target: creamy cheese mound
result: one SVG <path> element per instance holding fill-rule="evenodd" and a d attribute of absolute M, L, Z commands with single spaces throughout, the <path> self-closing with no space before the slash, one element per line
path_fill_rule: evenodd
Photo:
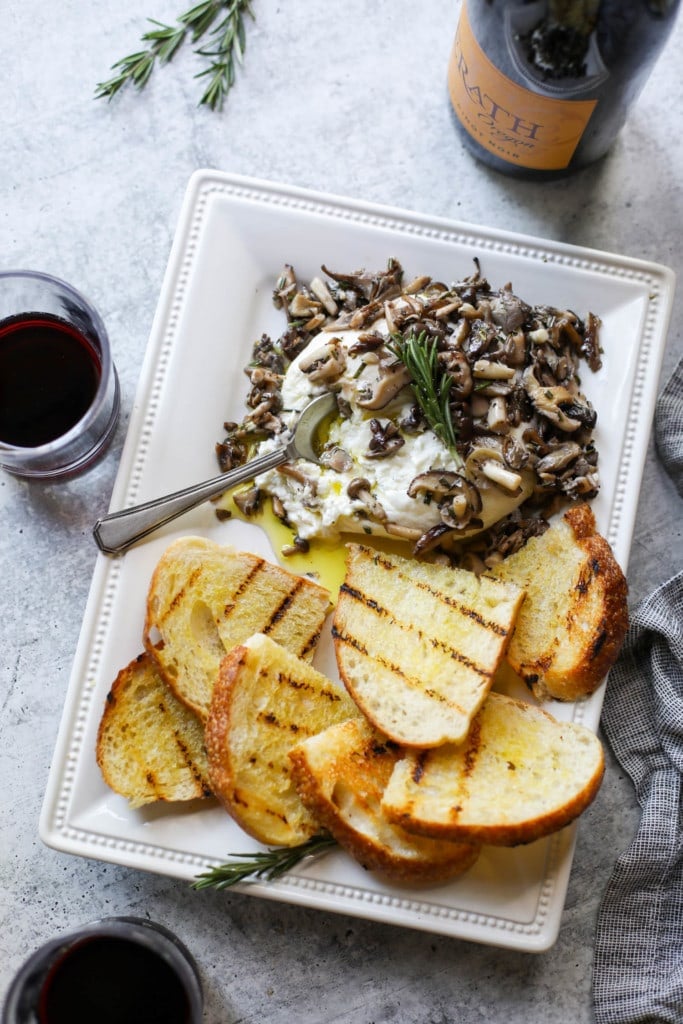
<path fill-rule="evenodd" d="M 345 330 L 318 334 L 289 366 L 282 385 L 282 418 L 289 432 L 293 431 L 302 409 L 315 396 L 331 389 L 340 392 L 350 411 L 350 416 L 335 418 L 330 427 L 325 447 L 338 446 L 351 461 L 350 467 L 340 470 L 299 460 L 296 475 L 276 470 L 260 475 L 255 481 L 258 487 L 280 500 L 300 539 L 318 538 L 335 541 L 343 533 L 388 535 L 382 524 L 368 515 L 363 500 L 349 496 L 348 489 L 352 481 L 366 480 L 373 498 L 383 507 L 387 521 L 405 531 L 414 531 L 414 540 L 440 522 L 438 507 L 420 497 L 409 497 L 408 489 L 415 476 L 431 469 L 450 470 L 458 469 L 451 454 L 430 428 L 414 434 L 401 430 L 404 444 L 390 455 L 378 458 L 368 456 L 371 437 L 370 420 L 391 421 L 399 426 L 415 404 L 411 389 L 406 385 L 386 407 L 371 411 L 360 406 L 357 401 L 373 389 L 380 375 L 371 353 L 353 354 L 349 351 L 364 332 Z M 301 367 L 306 365 L 333 339 L 338 339 L 346 352 L 346 369 L 333 385 L 313 380 Z M 526 486 L 513 496 L 496 486 L 479 487 L 484 505 L 479 517 L 483 530 L 519 505 L 531 492 Z M 256 454 L 262 454 L 283 443 L 281 436 L 262 442 Z M 373 331 L 386 332 L 386 325 L 381 321 L 373 325 Z M 465 535 L 470 536 L 477 530 L 469 529 Z"/>

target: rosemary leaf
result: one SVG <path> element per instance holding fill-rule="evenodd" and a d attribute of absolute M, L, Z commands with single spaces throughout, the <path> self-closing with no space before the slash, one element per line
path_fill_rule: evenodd
<path fill-rule="evenodd" d="M 462 461 L 457 449 L 457 438 L 450 407 L 450 390 L 454 379 L 439 367 L 436 339 L 429 339 L 424 331 L 417 335 L 410 333 L 405 335 L 393 334 L 393 343 L 388 347 L 406 366 L 411 376 L 411 386 L 416 400 L 431 429 L 447 448 L 458 464 Z"/>
<path fill-rule="evenodd" d="M 158 28 L 147 32 L 142 37 L 142 42 L 151 42 L 155 44 L 154 51 L 156 56 L 163 63 L 171 60 L 176 51 L 182 43 L 184 38 L 184 30 L 181 28 L 175 28 L 150 19 L 150 22 L 159 26 Z"/>
<path fill-rule="evenodd" d="M 248 878 L 262 878 L 270 882 L 286 873 L 306 858 L 318 855 L 330 848 L 336 846 L 336 841 L 328 834 L 320 834 L 297 846 L 272 848 L 268 850 L 245 854 L 232 853 L 228 856 L 242 858 L 218 865 L 197 876 L 191 887 L 197 890 L 211 888 L 220 890 L 231 887 Z"/>
<path fill-rule="evenodd" d="M 226 4 L 221 0 L 204 0 L 180 16 L 178 20 L 192 30 L 192 42 L 198 41 L 212 25 L 220 10 Z"/>
<path fill-rule="evenodd" d="M 225 98 L 235 82 L 236 64 L 243 64 L 246 41 L 245 15 L 254 18 L 251 0 L 203 0 L 177 17 L 175 26 L 148 19 L 154 27 L 141 35 L 146 48 L 119 60 L 111 68 L 117 74 L 96 86 L 95 97 L 112 99 L 128 82 L 140 90 L 146 85 L 157 62 L 164 64 L 171 60 L 188 36 L 195 44 L 209 33 L 207 45 L 194 50 L 198 56 L 209 59 L 208 66 L 194 77 L 201 78 L 209 75 L 209 83 L 200 99 L 200 105 L 207 105 L 213 110 L 222 108 Z"/>

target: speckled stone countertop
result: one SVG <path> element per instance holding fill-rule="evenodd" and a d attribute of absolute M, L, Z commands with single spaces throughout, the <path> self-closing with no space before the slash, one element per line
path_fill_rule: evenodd
<path fill-rule="evenodd" d="M 510 180 L 477 164 L 464 150 L 453 128 L 446 87 L 446 66 L 460 4 L 438 0 L 422 6 L 403 0 L 382 4 L 353 0 L 343 5 L 255 0 L 244 66 L 221 114 L 198 107 L 197 65 L 189 47 L 153 76 L 144 94 L 125 91 L 110 105 L 92 95 L 114 61 L 137 48 L 148 17 L 169 23 L 183 8 L 166 0 L 124 0 L 106 5 L 67 0 L 10 2 L 4 12 L 0 57 L 3 75 L 0 246 L 2 267 L 33 268 L 67 279 L 90 298 L 107 324 L 122 385 L 123 413 L 114 444 L 96 468 L 66 483 L 36 485 L 0 473 L 0 636 L 0 999 L 24 956 L 45 939 L 95 917 L 118 914 L 146 915 L 171 927 L 190 947 L 201 966 L 208 1024 L 286 1024 L 504 1021 L 508 1024 L 587 1024 L 593 1020 L 590 988 L 595 924 L 599 901 L 617 855 L 632 839 L 638 818 L 633 790 L 610 755 L 603 789 L 583 819 L 558 942 L 544 955 L 519 953 L 230 893 L 196 894 L 184 882 L 56 852 L 40 843 L 37 823 L 96 555 L 91 530 L 94 519 L 107 510 L 144 352 L 185 187 L 195 168 L 210 167 L 655 261 L 683 271 L 682 92 L 679 55 L 683 37 L 681 22 L 613 150 L 604 161 L 566 180 L 543 185 Z M 650 445 L 628 572 L 632 604 L 682 566 L 681 503 Z M 665 381 L 683 351 L 681 295 L 676 300 L 662 376 Z"/>

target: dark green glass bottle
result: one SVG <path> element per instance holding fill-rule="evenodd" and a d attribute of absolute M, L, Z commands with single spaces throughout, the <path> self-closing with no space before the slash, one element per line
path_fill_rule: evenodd
<path fill-rule="evenodd" d="M 613 143 L 672 30 L 681 0 L 464 0 L 449 67 L 449 89 L 458 127 L 468 148 L 482 161 L 504 173 L 533 178 L 553 178 L 572 172 L 602 157 Z"/>

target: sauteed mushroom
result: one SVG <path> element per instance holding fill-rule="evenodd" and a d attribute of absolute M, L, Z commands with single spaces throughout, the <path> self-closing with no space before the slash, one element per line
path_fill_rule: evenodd
<path fill-rule="evenodd" d="M 397 360 L 388 365 L 380 363 L 380 374 L 372 386 L 372 390 L 366 395 L 362 393 L 357 399 L 357 403 L 361 408 L 374 411 L 386 407 L 410 382 L 410 374 L 406 366 Z"/>
<path fill-rule="evenodd" d="M 261 440 L 289 430 L 305 398 L 329 389 L 337 394 L 339 415 L 319 471 L 295 464 L 277 474 L 294 496 L 286 508 L 300 506 L 321 515 L 327 488 L 316 494 L 318 474 L 334 474 L 349 481 L 342 493 L 352 515 L 360 515 L 391 535 L 415 542 L 415 551 L 421 555 L 444 546 L 452 560 L 477 529 L 490 522 L 492 499 L 495 513 L 523 501 L 523 505 L 483 532 L 479 547 L 466 543 L 473 564 L 490 565 L 493 558 L 504 557 L 537 528 L 560 501 L 594 497 L 599 488 L 598 459 L 592 437 L 597 415 L 579 386 L 578 367 L 583 358 L 593 370 L 600 368 L 599 318 L 590 312 L 585 321 L 567 308 L 529 304 L 514 293 L 511 282 L 492 289 L 475 258 L 475 273 L 451 284 L 423 275 L 404 283 L 402 265 L 390 258 L 384 271 L 335 272 L 325 266 L 306 285 L 298 280 L 293 268 L 286 264 L 272 292 L 275 304 L 288 318 L 281 336 L 273 341 L 265 334 L 254 346 L 247 414 L 241 424 L 226 424 L 226 439 L 216 447 L 222 466 L 246 460 Z M 448 467 L 417 472 L 403 483 L 404 502 L 414 503 L 405 522 L 384 507 L 382 479 L 395 490 L 394 471 L 404 473 L 412 460 L 390 458 L 408 443 L 417 467 L 430 464 L 434 436 L 443 439 L 441 452 L 431 464 Z M 418 381 L 414 364 L 409 371 L 404 343 L 411 336 L 424 339 L 423 357 L 433 361 L 425 379 Z M 291 392 L 284 386 L 295 369 L 302 381 Z M 433 389 L 431 414 L 419 388 Z M 434 408 L 449 429 L 435 430 Z M 342 331 L 360 331 L 349 343 Z M 358 442 L 370 429 L 369 443 Z M 424 519 L 424 530 L 413 526 Z"/>

